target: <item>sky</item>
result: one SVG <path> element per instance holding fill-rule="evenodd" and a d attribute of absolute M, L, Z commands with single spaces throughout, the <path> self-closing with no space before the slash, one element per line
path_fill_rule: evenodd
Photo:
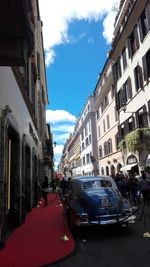
<path fill-rule="evenodd" d="M 119 7 L 120 0 L 108 0 L 104 2 L 104 0 L 39 0 L 40 15 L 43 23 L 43 36 L 45 57 L 47 86 L 49 103 L 46 107 L 46 120 L 50 125 L 53 136 L 53 142 L 57 142 L 54 148 L 55 168 L 57 168 L 61 158 L 64 145 L 71 132 L 73 133 L 75 124 L 86 102 L 88 96 L 93 94 L 99 75 L 102 70 L 107 58 L 107 53 L 111 48 L 111 43 L 113 36 L 114 24 L 116 13 Z"/>

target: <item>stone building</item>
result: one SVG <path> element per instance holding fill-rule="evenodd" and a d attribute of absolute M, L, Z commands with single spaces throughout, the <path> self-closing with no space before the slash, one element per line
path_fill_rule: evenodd
<path fill-rule="evenodd" d="M 115 96 L 114 89 L 112 86 L 113 82 L 112 71 L 112 62 L 108 54 L 108 58 L 98 79 L 98 81 L 94 91 L 94 97 L 96 109 L 96 123 L 97 137 L 98 157 L 99 171 L 101 175 L 109 175 L 114 176 L 118 172 L 123 165 L 122 154 L 118 146 L 118 119 L 115 102 Z"/>
<path fill-rule="evenodd" d="M 118 130 L 120 142 L 120 148 L 122 149 L 123 161 L 124 165 L 122 171 L 126 172 L 130 170 L 137 172 L 148 167 L 147 164 L 150 151 L 150 82 L 150 37 L 150 1 L 144 0 L 125 0 L 120 2 L 120 9 L 116 18 L 115 25 L 114 38 L 112 44 L 112 49 L 111 58 L 113 62 L 113 87 L 115 91 L 116 99 L 116 106 L 119 118 L 119 125 Z"/>
<path fill-rule="evenodd" d="M 1 19 L 0 28 L 1 32 L 0 49 L 0 200 L 0 243 L 3 247 L 6 240 L 14 228 L 24 222 L 27 214 L 35 205 L 35 183 L 37 176 L 41 183 L 44 173 L 44 151 L 46 138 L 46 128 L 45 107 L 48 102 L 47 93 L 43 47 L 42 28 L 42 24 L 39 12 L 38 1 L 34 0 L 23 0 L 10 2 L 1 0 Z"/>

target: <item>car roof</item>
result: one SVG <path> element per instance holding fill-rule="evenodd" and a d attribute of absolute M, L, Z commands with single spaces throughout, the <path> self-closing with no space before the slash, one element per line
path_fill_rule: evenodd
<path fill-rule="evenodd" d="M 78 176 L 73 178 L 72 180 L 89 181 L 90 180 L 111 180 L 112 182 L 112 177 L 103 175 L 99 175 L 101 176 Z"/>

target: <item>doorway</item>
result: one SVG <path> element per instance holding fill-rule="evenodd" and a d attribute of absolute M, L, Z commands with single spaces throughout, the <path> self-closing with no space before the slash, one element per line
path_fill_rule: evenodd
<path fill-rule="evenodd" d="M 19 135 L 11 125 L 9 125 L 7 129 L 6 138 L 6 163 L 5 188 L 6 197 L 5 195 L 6 218 L 6 235 L 8 235 L 14 228 L 20 224 L 20 203 L 21 205 L 20 198 L 20 174 L 19 176 L 20 170 L 20 142 Z"/>

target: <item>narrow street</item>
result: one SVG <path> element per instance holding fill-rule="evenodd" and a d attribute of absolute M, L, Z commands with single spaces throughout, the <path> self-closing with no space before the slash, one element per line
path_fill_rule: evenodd
<path fill-rule="evenodd" d="M 75 235 L 76 245 L 76 249 L 74 253 L 67 258 L 61 261 L 51 265 L 46 266 L 67 267 L 72 267 L 79 266 L 92 267 L 90 266 L 99 267 L 140 267 L 144 267 L 148 266 L 150 251 L 150 238 L 143 237 L 144 231 L 150 231 L 150 210 L 148 206 L 145 211 L 145 219 L 140 210 L 137 215 L 137 220 L 140 220 L 134 224 L 130 224 L 127 228 L 115 227 L 110 226 L 106 227 L 100 227 L 88 228 L 76 231 Z M 147 224 L 147 228 L 146 230 L 145 225 L 144 218 Z"/>

